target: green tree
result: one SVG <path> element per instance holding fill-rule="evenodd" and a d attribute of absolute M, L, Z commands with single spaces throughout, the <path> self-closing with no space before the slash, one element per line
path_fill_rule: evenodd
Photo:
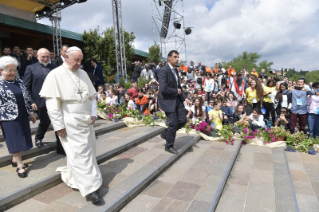
<path fill-rule="evenodd" d="M 162 57 L 161 52 L 160 46 L 156 43 L 155 44 L 151 46 L 147 49 L 149 49 L 149 56 L 147 60 L 150 61 L 150 59 L 154 59 L 152 60 L 157 64 L 158 64 Z"/>
<path fill-rule="evenodd" d="M 113 27 L 106 28 L 106 30 L 99 34 L 99 26 L 96 29 L 83 32 L 84 50 L 83 49 L 84 55 L 84 61 L 89 59 L 91 55 L 95 55 L 95 58 L 99 61 L 106 61 L 102 66 L 103 72 L 105 77 L 108 77 L 117 73 L 116 57 L 115 50 L 114 31 Z M 134 48 L 133 43 L 135 39 L 134 33 L 132 31 L 131 33 L 124 31 L 124 36 L 126 64 L 128 70 L 132 57 L 134 54 Z"/>
<path fill-rule="evenodd" d="M 260 62 L 257 64 L 258 61 L 261 57 L 261 55 L 254 53 L 243 52 L 243 53 L 236 57 L 231 61 L 228 62 L 223 60 L 222 65 L 225 69 L 228 69 L 229 65 L 233 65 L 232 66 L 236 71 L 237 72 L 241 70 L 245 67 L 250 73 L 253 68 L 256 68 L 256 71 L 260 73 L 261 69 L 265 69 L 267 74 L 271 69 L 271 65 L 273 65 L 273 62 L 269 62 L 265 60 Z"/>
<path fill-rule="evenodd" d="M 307 83 L 312 82 L 319 82 L 319 70 L 313 70 L 315 71 L 307 72 L 305 76 L 306 80 Z"/>

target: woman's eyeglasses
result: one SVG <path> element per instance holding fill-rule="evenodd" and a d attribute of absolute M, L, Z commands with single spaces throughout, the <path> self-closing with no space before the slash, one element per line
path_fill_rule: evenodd
<path fill-rule="evenodd" d="M 286 111 L 281 111 L 281 113 L 286 113 Z"/>

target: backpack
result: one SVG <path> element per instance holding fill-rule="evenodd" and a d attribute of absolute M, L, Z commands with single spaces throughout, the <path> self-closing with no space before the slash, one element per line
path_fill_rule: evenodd
<path fill-rule="evenodd" d="M 202 78 L 197 78 L 197 82 L 196 80 L 197 84 L 202 84 Z"/>

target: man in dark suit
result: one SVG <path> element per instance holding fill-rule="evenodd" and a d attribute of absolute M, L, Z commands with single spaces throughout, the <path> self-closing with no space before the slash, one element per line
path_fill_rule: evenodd
<path fill-rule="evenodd" d="M 169 125 L 167 129 L 162 132 L 161 137 L 166 140 L 165 151 L 175 154 L 179 153 L 174 147 L 176 132 L 178 130 L 186 124 L 187 120 L 186 115 L 186 111 L 183 103 L 185 100 L 187 104 L 191 105 L 191 102 L 187 98 L 181 87 L 180 79 L 179 79 L 177 70 L 175 68 L 178 62 L 179 58 L 179 53 L 175 50 L 171 50 L 168 55 L 168 62 L 165 66 L 160 69 L 158 77 L 159 81 L 159 85 L 158 102 L 159 108 L 165 111 Z"/>
<path fill-rule="evenodd" d="M 90 55 L 90 59 L 86 61 L 83 65 L 83 70 L 85 70 L 88 74 L 91 73 L 93 74 L 94 68 L 91 63 L 92 60 L 96 58 L 95 57 L 94 55 Z"/>
<path fill-rule="evenodd" d="M 36 58 L 33 54 L 33 48 L 31 47 L 27 47 L 26 50 L 27 55 L 26 58 L 26 66 L 34 64 L 38 62 L 37 56 Z"/>
<path fill-rule="evenodd" d="M 17 60 L 19 64 L 18 63 L 18 67 L 17 67 L 20 78 L 23 79 L 24 75 L 24 73 L 26 65 L 26 61 L 25 57 L 21 54 L 19 46 L 15 45 L 17 46 L 14 46 L 13 50 L 10 56 L 15 57 Z"/>
<path fill-rule="evenodd" d="M 94 82 L 94 87 L 95 87 L 97 91 L 98 89 L 96 88 L 100 85 L 103 85 L 104 87 L 105 82 L 102 70 L 102 68 L 99 64 L 98 66 L 96 59 L 92 59 L 91 61 L 91 65 L 93 68 L 93 76 L 99 77 L 98 78 L 98 80 Z"/>
<path fill-rule="evenodd" d="M 200 73 L 201 70 L 205 71 L 204 72 L 205 77 L 206 75 L 206 67 L 203 65 L 202 64 L 200 60 L 198 63 L 198 66 L 196 67 Z"/>
<path fill-rule="evenodd" d="M 39 62 L 31 65 L 27 66 L 25 73 L 24 83 L 26 88 L 29 92 L 31 97 L 32 107 L 37 113 L 40 121 L 35 138 L 35 142 L 36 146 L 40 147 L 44 146 L 43 145 L 42 141 L 47 130 L 51 123 L 50 119 L 48 115 L 46 106 L 45 102 L 45 98 L 40 97 L 39 93 L 40 93 L 43 84 L 46 77 L 49 73 L 52 70 L 57 67 L 54 65 L 49 63 L 50 59 L 50 53 L 46 48 L 41 48 L 38 52 L 38 58 Z M 56 134 L 57 142 L 57 154 L 65 154 L 63 148 L 57 135 Z"/>
<path fill-rule="evenodd" d="M 50 59 L 49 63 L 52 64 L 55 59 L 56 59 L 55 54 L 53 50 L 50 50 Z"/>
<path fill-rule="evenodd" d="M 55 59 L 52 63 L 54 65 L 57 67 L 58 67 L 63 64 L 65 60 L 65 56 L 67 51 L 69 48 L 69 46 L 65 44 L 64 44 L 60 50 L 60 56 Z"/>

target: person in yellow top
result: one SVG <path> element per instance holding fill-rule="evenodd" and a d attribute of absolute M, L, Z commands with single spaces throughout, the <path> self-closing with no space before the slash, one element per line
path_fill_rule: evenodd
<path fill-rule="evenodd" d="M 98 99 L 99 104 L 100 103 L 103 103 L 108 104 L 107 101 L 107 97 L 105 92 L 101 92 L 103 93 L 100 93 L 100 99 Z"/>
<path fill-rule="evenodd" d="M 272 92 L 276 90 L 276 87 L 273 80 L 271 79 L 267 81 L 266 86 L 263 87 L 264 91 L 264 96 L 263 103 L 265 110 L 266 108 L 266 113 L 263 117 L 269 121 L 269 116 L 271 112 L 272 121 L 273 127 L 275 123 L 275 111 L 274 104 L 271 99 Z"/>
<path fill-rule="evenodd" d="M 258 76 L 258 73 L 257 73 L 255 68 L 253 68 L 251 74 L 255 75 L 258 79 L 259 74 Z"/>
<path fill-rule="evenodd" d="M 263 104 L 262 98 L 263 96 L 263 87 L 261 83 L 258 80 L 252 79 L 251 78 L 250 87 L 245 90 L 246 100 L 246 104 L 245 106 L 246 110 L 246 114 L 249 115 L 251 114 L 253 109 L 261 109 Z"/>
<path fill-rule="evenodd" d="M 179 68 L 183 70 L 183 72 L 187 73 L 188 71 L 188 67 L 183 64 L 185 63 L 181 62 L 181 64 Z"/>
<path fill-rule="evenodd" d="M 213 105 L 213 109 L 212 109 L 208 112 L 209 118 L 209 120 L 212 126 L 219 130 L 221 130 L 223 129 L 223 125 L 222 124 L 223 119 L 222 110 L 221 112 L 220 107 L 221 103 L 217 101 L 214 101 Z"/>

